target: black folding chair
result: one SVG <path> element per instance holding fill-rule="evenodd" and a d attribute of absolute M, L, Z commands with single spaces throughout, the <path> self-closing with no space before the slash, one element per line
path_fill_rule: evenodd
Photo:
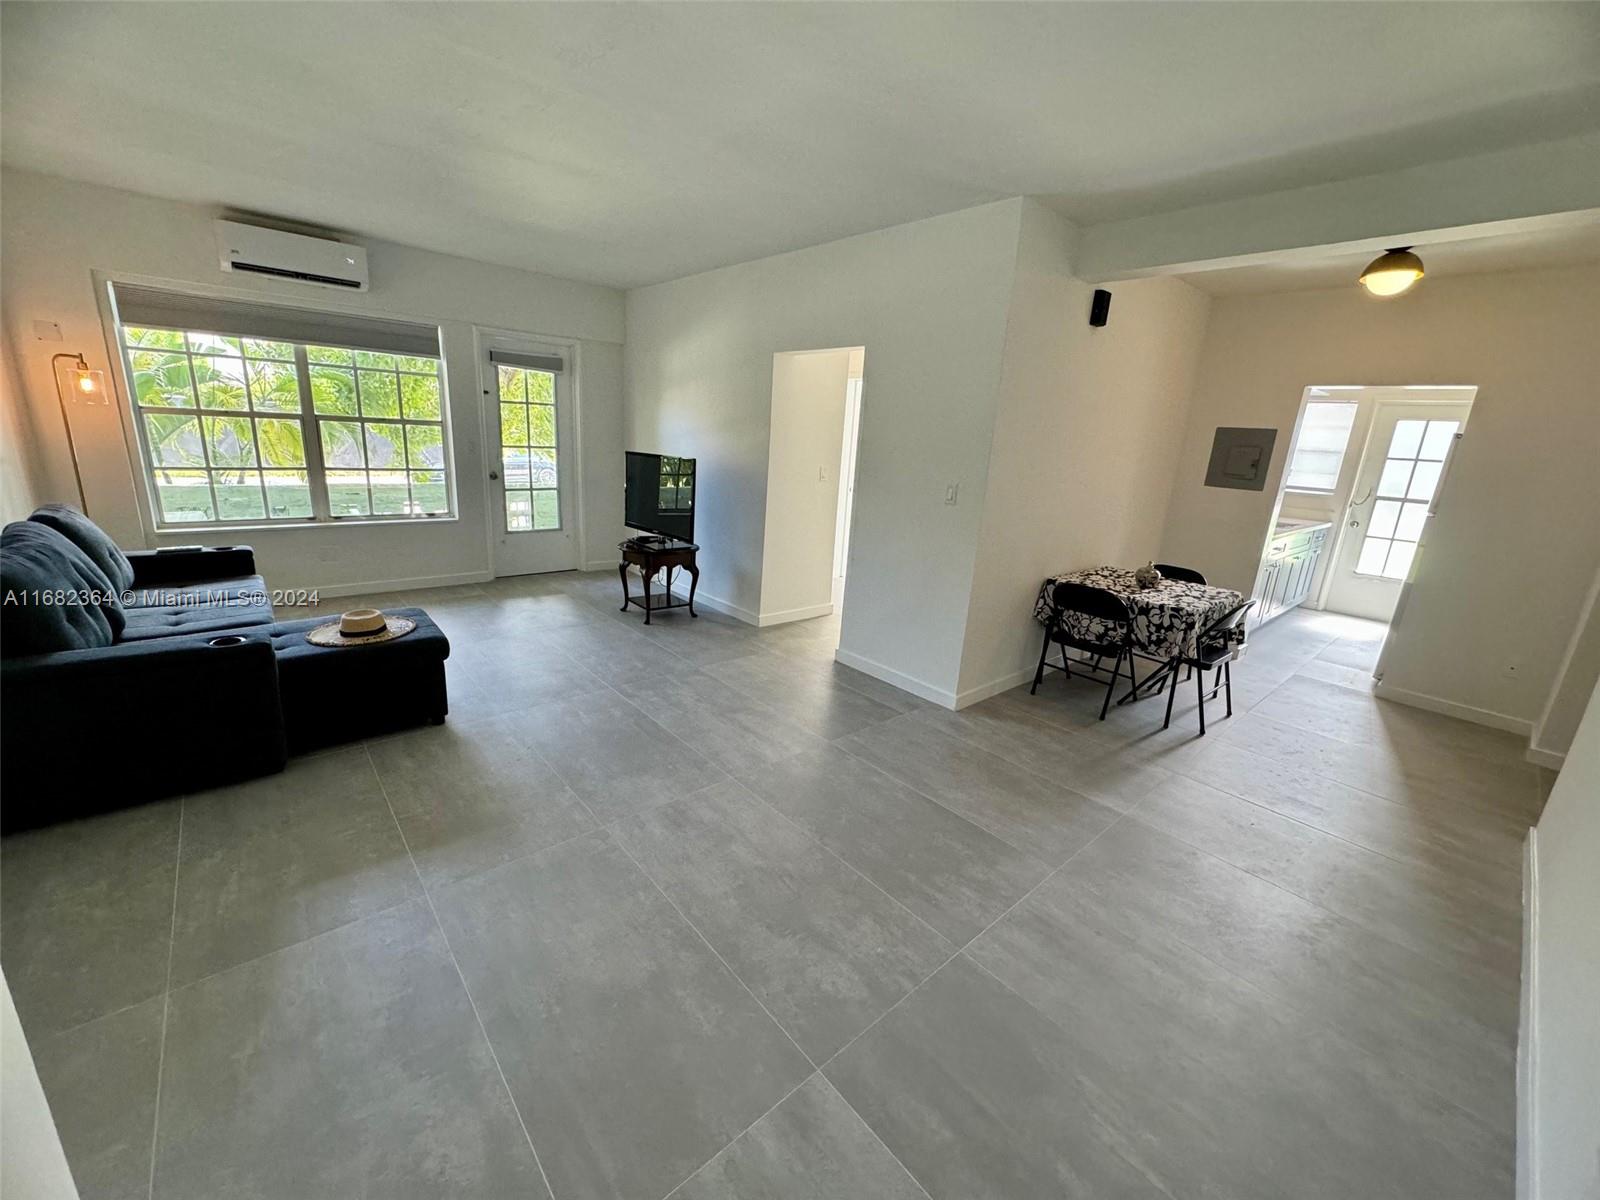
<path fill-rule="evenodd" d="M 1103 674 L 1102 658 L 1115 657 L 1099 720 L 1105 719 L 1123 660 L 1127 658 L 1130 684 L 1135 686 L 1133 658 L 1133 615 L 1125 600 L 1108 590 L 1071 582 L 1056 583 L 1052 593 L 1053 619 L 1045 632 L 1039 663 L 1030 693 L 1035 694 L 1047 667 L 1064 671 L 1069 678 L 1073 676 L 1068 649 L 1095 656 L 1092 664 L 1080 660 L 1080 667 L 1085 675 Z M 1062 662 L 1059 667 L 1046 660 L 1052 642 L 1060 646 Z M 1076 633 L 1069 625 L 1069 619 L 1075 617 L 1080 628 Z"/>
<path fill-rule="evenodd" d="M 1204 586 L 1207 582 L 1203 574 L 1193 569 L 1174 565 L 1158 563 L 1154 565 L 1159 574 L 1165 579 L 1196 584 Z"/>
<path fill-rule="evenodd" d="M 1231 662 L 1245 638 L 1245 617 L 1257 601 L 1251 599 L 1236 606 L 1213 621 L 1197 635 L 1194 654 L 1180 654 L 1175 660 L 1163 729 L 1169 728 L 1178 681 L 1176 665 L 1181 664 L 1192 668 L 1195 674 L 1198 692 L 1200 737 L 1205 735 L 1205 704 L 1207 697 L 1204 673 L 1215 668 L 1219 673 L 1217 682 L 1209 694 L 1214 699 L 1218 690 L 1226 689 L 1227 717 L 1232 716 L 1231 679 Z"/>

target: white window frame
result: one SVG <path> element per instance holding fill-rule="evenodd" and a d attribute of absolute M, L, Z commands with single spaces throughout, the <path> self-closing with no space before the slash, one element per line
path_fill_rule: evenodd
<path fill-rule="evenodd" d="M 301 421 L 313 511 L 310 517 L 280 518 L 231 518 L 177 523 L 164 519 L 143 422 L 134 387 L 132 370 L 112 291 L 117 284 L 154 288 L 196 298 L 272 305 L 300 310 L 309 316 L 317 315 L 390 318 L 431 325 L 429 319 L 397 314 L 379 314 L 328 304 L 307 304 L 298 298 L 203 286 L 146 276 L 111 274 L 93 272 L 108 354 L 122 394 L 117 401 L 143 525 L 149 535 L 242 529 L 309 529 L 371 524 L 434 524 L 460 521 L 458 468 L 452 426 L 448 363 L 441 343 L 437 356 L 440 400 L 440 422 L 447 512 L 434 514 L 375 514 L 336 516 L 328 511 L 326 474 L 322 464 L 320 421 L 341 419 L 313 411 L 305 342 L 293 342 L 301 402 L 300 411 L 268 414 Z M 164 411 L 202 416 L 199 406 L 192 409 L 173 408 Z M 255 418 L 255 413 L 230 410 L 226 415 Z M 404 425 L 403 417 L 376 419 Z"/>
<path fill-rule="evenodd" d="M 1360 418 L 1358 401 L 1319 396 L 1307 399 L 1290 453 L 1284 476 L 1284 491 L 1310 495 L 1333 496 L 1338 490 L 1338 483 L 1348 457 L 1353 433 Z M 1325 406 L 1344 407 L 1350 409 L 1350 421 L 1345 432 L 1345 441 L 1333 470 L 1334 485 L 1326 488 L 1294 483 L 1293 479 L 1295 468 L 1295 459 L 1301 448 L 1300 443 L 1306 428 L 1306 420 L 1313 408 Z"/>

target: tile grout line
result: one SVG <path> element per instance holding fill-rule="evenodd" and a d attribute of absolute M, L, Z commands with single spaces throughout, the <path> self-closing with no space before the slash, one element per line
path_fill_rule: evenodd
<path fill-rule="evenodd" d="M 849 1110 L 861 1125 L 900 1168 L 927 1200 L 933 1200 L 928 1190 L 903 1161 L 888 1145 L 848 1099 L 828 1077 L 819 1070 L 818 1074 L 826 1086 Z"/>
<path fill-rule="evenodd" d="M 662 1200 L 668 1200 L 725 1153 L 742 1138 L 757 1124 L 777 1108 L 802 1087 L 814 1076 L 820 1076 L 827 1085 L 844 1103 L 869 1132 L 873 1138 L 890 1156 L 925 1197 L 929 1196 L 927 1190 L 898 1157 L 882 1140 L 877 1133 L 842 1095 L 822 1073 L 821 1069 L 804 1049 L 798 1043 L 783 1024 L 773 1015 L 763 1002 L 706 937 L 638 860 L 622 839 L 616 833 L 614 827 L 631 818 L 641 814 L 635 813 L 620 817 L 607 824 L 601 826 L 611 837 L 622 851 L 656 889 L 722 964 L 729 973 L 746 991 L 768 1017 L 784 1034 L 812 1067 L 812 1071 L 774 1105 L 728 1142 L 669 1192 Z M 936 936 L 946 945 L 953 945 L 950 940 L 898 900 L 882 889 L 879 885 L 846 861 L 834 851 L 816 839 L 807 831 L 794 822 L 751 790 L 743 781 L 714 761 L 706 759 L 723 774 L 724 778 L 689 792 L 646 810 L 641 811 L 648 812 L 689 797 L 725 782 L 730 781 L 753 798 L 756 802 L 775 814 L 778 818 L 793 828 L 810 843 L 832 856 L 848 870 L 866 882 Z M 645 718 L 649 719 L 648 714 L 635 702 L 606 680 L 602 679 L 602 683 L 620 696 L 624 701 L 640 711 Z M 674 731 L 658 725 L 666 733 L 678 741 L 694 753 L 700 754 Z M 931 974 L 907 991 L 891 1008 L 895 1007 L 931 977 Z M 761 703 L 758 698 L 748 696 L 730 685 L 724 684 L 736 693 L 755 703 Z M 941 967 L 948 964 L 955 954 L 941 963 Z M 840 1047 L 840 1052 L 851 1043 L 847 1043 Z M 828 1061 L 837 1056 L 837 1050 Z M 859 1032 L 864 1033 L 870 1025 Z M 935 968 L 934 974 L 941 968 Z M 584 803 L 580 796 L 580 803 Z M 558 778 L 560 773 L 556 771 Z"/>
<path fill-rule="evenodd" d="M 1216 782 L 1177 772 L 1176 777 L 1186 782 L 1210 788 L 1283 820 L 1399 865 L 1411 868 L 1421 868 L 1431 873 L 1444 874 L 1441 868 L 1430 861 L 1415 861 L 1397 857 L 1393 853 L 1370 846 L 1296 815 L 1285 812 L 1233 790 L 1222 781 Z M 1463 854 L 1448 847 L 1429 843 L 1439 850 L 1459 856 L 1475 866 L 1498 870 L 1497 864 Z M 1233 749 L 1266 762 L 1276 761 L 1258 756 L 1240 746 Z M 1316 775 L 1320 779 L 1335 783 L 1341 782 L 1325 776 Z M 1475 888 L 1479 886 L 1478 881 L 1465 881 Z M 1400 812 L 1406 811 L 1405 806 L 1395 805 Z M 1373 799 L 1384 800 L 1373 795 Z"/>
<path fill-rule="evenodd" d="M 1048 1024 L 1070 1037 L 1072 1033 L 1053 1016 L 1037 1006 L 1027 997 L 963 949 L 960 956 L 966 963 L 983 974 Z M 1145 1177 L 1169 1200 L 1176 1200 L 1172 1192 L 1160 1178 L 1150 1178 L 1150 1171 L 1140 1163 L 1128 1157 L 1114 1144 L 1108 1147 L 1109 1151 L 1122 1161 L 1136 1173 Z M 1016 1137 L 1015 1133 L 1007 1126 L 1007 1132 Z"/>
<path fill-rule="evenodd" d="M 648 809 L 641 810 L 637 813 L 628 814 L 623 817 L 618 817 L 608 824 L 601 826 L 609 832 L 613 826 L 625 820 L 662 807 L 666 805 L 699 793 L 719 784 L 730 781 L 747 793 L 766 808 L 773 812 L 781 819 L 798 831 L 806 839 L 834 857 L 847 868 L 868 883 L 921 924 L 943 940 L 948 943 L 950 939 L 946 938 L 942 933 L 935 929 L 903 903 L 882 889 L 878 884 L 845 860 L 829 847 L 819 841 L 807 830 L 800 826 L 767 802 L 750 788 L 744 781 L 720 764 L 702 755 L 684 739 L 672 731 L 658 725 L 665 733 L 674 738 L 692 752 L 703 758 L 712 766 L 722 772 L 723 778 L 684 794 L 663 802 Z M 649 720 L 649 715 L 645 710 L 630 698 L 612 685 L 608 681 L 602 680 L 605 685 L 620 696 L 625 701 L 637 709 Z M 759 698 L 751 697 L 729 684 L 722 684 L 736 694 L 741 696 L 753 703 L 759 704 L 769 708 Z M 849 751 L 839 748 L 848 755 Z M 835 745 L 830 740 L 827 745 Z M 977 827 L 976 823 L 968 821 Z"/>
<path fill-rule="evenodd" d="M 836 1051 L 818 1067 L 823 1073 L 830 1064 L 909 999 L 935 976 L 1031 897 L 1035 893 L 1097 841 L 1123 821 L 1130 813 L 1119 815 L 1101 831 L 1092 837 L 1044 876 L 975 935 L 960 946 L 932 972 Z"/>
<path fill-rule="evenodd" d="M 169 943 L 166 979 L 163 991 L 163 1004 L 158 1054 L 156 1084 L 153 1111 L 147 1196 L 153 1200 L 155 1187 L 162 1085 L 171 1000 L 171 984 L 175 946 L 184 820 L 186 801 L 180 796 L 179 801 L 178 824 L 174 860 L 173 900 L 169 931 Z"/>
<path fill-rule="evenodd" d="M 1327 1018 L 1308 1013 L 1289 996 L 1244 974 L 1186 938 L 1176 937 L 1178 944 L 1273 1004 L 1286 1007 L 1297 1016 L 1316 1023 L 1324 1032 L 1360 1053 L 1377 1057 L 1380 1052 L 1367 1046 L 1353 1033 L 1347 1033 L 1343 1025 Z M 1473 1120 L 1490 1128 L 1498 1128 L 1496 1122 L 1484 1113 L 1446 1094 L 1429 1081 L 1407 1069 L 1395 1068 L 1398 1073 L 1429 1095 L 1463 1113 Z M 1195 852 L 1217 860 L 1230 869 L 1248 873 L 1203 848 L 1190 846 Z M 1372 934 L 1433 965 L 1431 960 L 1381 934 Z M 1323 909 L 1336 920 L 1368 933 L 1372 932 L 1342 916 Z M 1182 842 L 1161 830 L 1154 830 L 1158 835 Z M 1287 891 L 1265 879 L 1260 881 L 1280 891 Z M 1286 893 L 1303 902 L 1315 904 L 1291 893 Z M 970 959 L 974 966 L 982 966 L 976 959 Z M 1482 1024 L 1475 1018 L 1469 1018 L 1476 1024 Z M 1052 1019 L 1036 1009 L 1048 1020 Z"/>
<path fill-rule="evenodd" d="M 834 851 L 818 840 L 807 830 L 800 826 L 767 802 L 750 788 L 743 780 L 720 764 L 703 755 L 679 735 L 670 730 L 658 725 L 666 733 L 721 772 L 723 777 L 703 786 L 673 797 L 656 805 L 614 818 L 611 822 L 599 826 L 608 832 L 612 831 L 613 827 L 625 821 L 698 794 L 712 787 L 731 782 L 748 794 L 764 807 L 774 812 L 777 816 L 795 829 L 810 842 L 834 857 L 851 871 L 867 882 L 920 923 L 940 937 L 943 941 L 950 942 L 947 938 L 901 902 L 882 889 L 878 884 L 845 860 Z M 602 681 L 649 720 L 649 714 L 634 701 L 608 682 Z M 763 703 L 758 699 L 748 696 L 730 685 L 724 684 L 737 694 L 757 704 Z M 827 742 L 830 746 L 835 743 Z"/>
<path fill-rule="evenodd" d="M 612 839 L 640 872 L 737 982 L 802 1056 L 814 1072 L 819 1069 L 816 1063 L 781 1022 L 774 1016 L 761 999 L 734 969 L 687 915 L 639 861 L 621 838 L 613 835 Z"/>
<path fill-rule="evenodd" d="M 811 1068 L 807 1075 L 799 1081 L 775 1103 L 736 1135 L 667 1193 L 667 1197 L 674 1195 L 692 1179 L 723 1154 L 752 1128 L 802 1087 L 814 1076 L 820 1074 L 819 1070 L 808 1054 L 798 1044 L 788 1031 L 772 1014 L 738 973 L 733 969 L 699 929 L 694 924 L 635 857 L 616 832 L 614 827 L 629 819 L 640 814 L 636 813 L 625 814 L 616 818 L 609 822 L 602 822 L 579 793 L 571 785 L 559 768 L 540 755 L 541 760 L 548 766 L 551 772 L 573 794 L 590 818 L 596 822 L 596 828 L 565 841 L 570 842 L 597 832 L 604 833 L 610 842 L 617 846 L 644 878 L 669 905 L 678 916 L 711 952 L 726 971 L 746 992 L 773 1024 L 790 1042 L 802 1056 Z M 582 668 L 593 676 L 606 688 L 615 694 L 633 709 L 637 710 L 644 719 L 650 720 L 648 714 L 639 706 L 608 681 L 585 666 Z M 720 784 L 733 777 L 717 764 L 712 762 L 712 766 L 722 773 L 723 777 L 701 787 L 685 793 L 680 797 L 676 797 L 640 812 L 647 812 L 686 797 L 691 796 L 710 787 Z M 651 721 L 651 723 L 668 735 L 687 747 L 687 742 L 671 731 Z M 536 1163 L 538 1155 L 524 1121 L 523 1127 L 529 1141 L 530 1149 L 534 1149 Z M 554 1200 L 554 1193 L 545 1175 L 546 1188 L 550 1191 L 551 1200 Z M 479 1016 L 480 1027 L 483 1031 L 486 1043 L 490 1040 Z M 489 1042 L 491 1055 L 495 1058 L 497 1069 L 499 1069 L 498 1058 Z M 521 1115 L 512 1096 L 513 1109 L 517 1111 L 520 1122 Z M 441 936 L 445 936 L 446 945 L 448 950 L 448 939 L 440 925 Z M 468 999 L 472 1002 L 470 989 L 467 989 Z M 462 975 L 463 988 L 467 988 L 466 981 Z M 436 911 L 434 917 L 436 924 L 439 924 Z M 507 1082 L 506 1087 L 508 1095 L 511 1093 Z M 473 1002 L 474 1013 L 477 1014 L 475 1002 Z M 501 1071 L 502 1082 L 505 1083 L 503 1071 Z M 431 896 L 429 897 L 430 910 L 432 908 Z M 540 1162 L 541 1175 L 545 1174 Z M 452 961 L 455 961 L 453 951 L 451 951 Z M 458 976 L 461 971 L 457 962 Z M 428 894 L 424 884 L 424 895 Z M 374 764 L 374 774 L 378 773 Z M 382 788 L 381 777 L 378 782 Z M 413 856 L 413 865 L 415 870 L 415 861 Z M 509 864 L 498 864 L 504 866 Z M 386 788 L 385 795 L 387 801 Z"/>
<path fill-rule="evenodd" d="M 889 893 L 873 879 L 817 838 L 810 832 L 760 795 L 741 780 L 735 778 L 734 782 L 758 804 L 769 811 L 808 841 L 832 857 L 854 875 L 865 882 L 923 927 L 933 933 L 944 943 L 954 945 L 951 940 L 903 902 Z"/>
<path fill-rule="evenodd" d="M 925 800 L 938 806 L 948 813 L 964 821 L 976 829 L 1006 846 L 1010 850 L 1034 859 L 1042 865 L 1048 863 L 1048 859 L 1040 858 L 1032 851 L 1019 846 L 965 814 L 922 790 L 915 784 L 902 778 L 885 767 L 862 756 L 836 741 L 828 744 L 852 759 Z M 1092 801 L 1109 810 L 1110 806 L 1098 801 Z M 1093 799 L 1074 792 L 1083 799 Z"/>
<path fill-rule="evenodd" d="M 713 760 L 706 758 L 707 762 L 722 773 L 723 778 L 638 813 L 626 814 L 600 826 L 679 916 L 700 939 L 730 974 L 801 1054 L 812 1068 L 811 1072 L 773 1105 L 732 1138 L 714 1154 L 670 1190 L 662 1200 L 668 1200 L 725 1154 L 752 1129 L 803 1087 L 814 1077 L 820 1077 L 832 1092 L 840 1099 L 874 1139 L 895 1162 L 923 1195 L 931 1200 L 928 1191 L 903 1162 L 887 1145 L 872 1127 L 826 1077 L 816 1063 L 781 1022 L 775 1017 L 760 998 L 665 890 L 635 856 L 625 842 L 617 833 L 615 827 L 627 820 L 697 794 L 708 789 L 730 781 L 792 828 L 809 843 L 817 847 L 834 858 L 849 871 L 864 881 L 940 939 L 942 944 L 953 945 L 950 940 L 902 903 L 885 891 L 875 882 L 786 816 L 755 793 L 737 777 Z M 650 716 L 642 707 L 608 681 L 596 675 L 602 683 L 648 720 Z M 680 736 L 666 727 L 657 725 L 664 732 L 694 753 L 705 759 Z M 891 1008 L 896 1006 L 930 978 L 931 974 L 907 991 Z M 551 764 L 552 772 L 572 789 L 559 771 Z M 577 796 L 581 805 L 598 821 L 581 796 Z M 723 684 L 739 695 L 747 695 L 731 685 Z M 758 698 L 746 696 L 751 702 L 762 703 Z M 941 967 L 953 959 L 954 954 L 941 963 Z M 828 1061 L 837 1056 L 837 1050 Z M 841 1051 L 851 1043 L 846 1042 Z"/>
<path fill-rule="evenodd" d="M 820 1076 L 820 1069 L 815 1068 L 809 1073 L 782 1097 L 695 1169 L 663 1196 L 661 1200 L 668 1200 L 720 1158 L 758 1124 L 774 1112 L 813 1078 Z"/>
<path fill-rule="evenodd" d="M 1471 972 L 1481 971 L 1494 972 L 1493 966 L 1466 955 L 1463 962 L 1443 962 L 1399 940 L 1391 934 L 1328 907 L 1320 901 L 1295 890 L 1234 862 L 1167 829 L 1156 826 L 1141 817 L 1137 817 L 1138 822 L 1151 832 L 1179 843 L 1224 865 L 1314 908 L 1337 921 L 1376 937 L 1418 959 L 1453 973 L 1459 973 L 1464 966 Z"/>
<path fill-rule="evenodd" d="M 406 851 L 429 911 L 459 980 L 512 1109 L 517 1118 L 550 1200 L 554 1200 L 554 1191 L 519 1106 L 513 1093 L 463 972 L 438 915 L 431 896 L 418 868 L 409 844 L 395 814 L 385 786 L 369 748 L 363 743 L 363 750 L 369 767 L 389 810 L 392 821 Z"/>

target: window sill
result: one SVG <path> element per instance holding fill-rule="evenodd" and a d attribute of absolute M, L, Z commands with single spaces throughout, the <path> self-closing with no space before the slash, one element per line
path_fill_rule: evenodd
<path fill-rule="evenodd" d="M 155 530 L 156 537 L 188 537 L 208 533 L 253 533 L 265 531 L 296 530 L 320 530 L 359 527 L 410 527 L 459 523 L 459 515 L 432 517 L 375 519 L 357 517 L 333 519 L 326 521 L 282 521 L 241 524 L 205 524 L 166 526 L 158 525 Z"/>
<path fill-rule="evenodd" d="M 1336 489 L 1322 489 L 1302 487 L 1297 487 L 1285 485 L 1284 492 L 1303 495 L 1326 497 L 1333 497 L 1336 493 Z"/>

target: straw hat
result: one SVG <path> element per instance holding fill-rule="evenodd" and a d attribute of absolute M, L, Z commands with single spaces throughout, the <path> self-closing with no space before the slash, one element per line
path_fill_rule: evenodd
<path fill-rule="evenodd" d="M 315 645 L 331 647 L 343 647 L 374 644 L 403 636 L 416 628 L 416 622 L 409 618 L 384 614 L 378 609 L 365 608 L 351 610 L 342 614 L 339 621 L 316 627 L 307 634 L 307 641 Z"/>

